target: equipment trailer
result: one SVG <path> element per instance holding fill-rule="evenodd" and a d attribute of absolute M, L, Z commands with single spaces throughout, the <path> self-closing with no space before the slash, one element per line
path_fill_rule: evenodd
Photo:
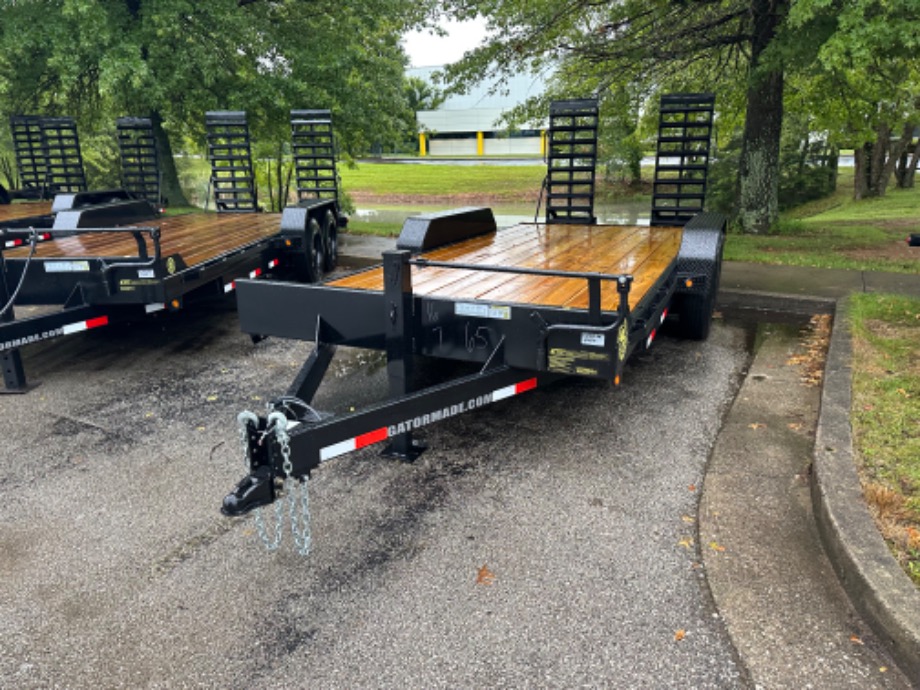
<path fill-rule="evenodd" d="M 546 224 L 526 223 L 498 231 L 491 209 L 469 208 L 408 218 L 394 250 L 383 254 L 383 265 L 316 285 L 240 281 L 237 295 L 241 328 L 254 336 L 277 336 L 313 341 L 317 345 L 285 395 L 270 403 L 267 415 L 242 412 L 238 419 L 249 472 L 223 501 L 222 513 L 233 517 L 275 502 L 279 521 L 286 495 L 297 545 L 304 554 L 310 546 L 306 481 L 325 460 L 386 440 L 384 455 L 411 460 L 423 449 L 412 437 L 416 429 L 574 375 L 620 383 L 626 361 L 633 352 L 649 348 L 672 306 L 679 311 L 681 331 L 690 338 L 707 337 L 720 270 L 726 220 L 715 213 L 697 213 L 686 225 L 624 226 L 594 224 L 593 195 L 585 196 L 583 174 L 589 169 L 592 188 L 598 107 L 594 100 L 558 102 L 551 107 L 548 200 Z M 386 354 L 390 399 L 364 410 L 336 417 L 313 410 L 311 402 L 339 345 L 383 350 Z M 411 390 L 413 363 L 417 355 L 477 363 L 479 372 L 422 390 Z M 712 118 L 712 96 L 695 96 L 688 119 Z M 260 534 L 269 548 L 278 547 L 280 530 L 270 537 L 257 511 Z"/>
<path fill-rule="evenodd" d="M 325 267 L 334 267 L 334 255 L 330 262 L 328 238 L 340 224 L 335 200 L 323 199 L 306 200 L 277 214 L 256 213 L 255 194 L 252 178 L 243 179 L 236 171 L 248 161 L 239 161 L 236 142 L 226 143 L 224 127 L 231 122 L 236 136 L 246 136 L 244 113 L 208 113 L 209 145 L 219 181 L 215 186 L 221 210 L 245 198 L 247 210 L 173 216 L 122 227 L 101 227 L 97 221 L 88 228 L 86 218 L 100 211 L 94 207 L 56 215 L 50 241 L 7 249 L 0 245 L 0 351 L 6 392 L 25 392 L 28 388 L 19 353 L 23 345 L 93 328 L 163 310 L 178 310 L 192 292 L 228 293 L 235 289 L 237 279 L 282 276 L 309 282 L 319 279 Z M 22 319 L 13 318 L 13 305 L 63 305 L 60 311 Z"/>

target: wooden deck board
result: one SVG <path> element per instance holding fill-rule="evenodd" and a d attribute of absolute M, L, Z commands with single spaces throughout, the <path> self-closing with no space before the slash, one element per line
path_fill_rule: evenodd
<path fill-rule="evenodd" d="M 682 236 L 680 227 L 562 225 L 522 224 L 511 228 L 424 253 L 423 257 L 433 261 L 579 272 L 595 272 L 609 274 L 631 274 L 634 278 L 629 300 L 632 307 L 639 302 L 677 256 Z M 587 282 L 583 279 L 563 278 L 442 268 L 412 266 L 413 290 L 416 294 L 451 299 L 530 304 L 568 308 L 586 309 L 588 301 Z M 383 290 L 383 272 L 380 266 L 327 283 L 334 287 L 376 291 Z M 619 300 L 615 284 L 608 282 L 602 285 L 602 308 L 611 311 L 616 309 Z"/>
<path fill-rule="evenodd" d="M 16 220 L 32 216 L 42 216 L 51 214 L 52 202 L 27 202 L 25 203 L 16 203 L 0 205 L 0 227 L 2 227 L 2 222 L 7 221 Z"/>
<path fill-rule="evenodd" d="M 161 252 L 164 257 L 178 254 L 188 266 L 198 265 L 227 252 L 277 234 L 280 230 L 280 214 L 187 214 L 137 223 L 137 227 L 159 227 L 161 232 Z M 84 233 L 77 235 L 60 238 L 39 245 L 36 252 L 38 258 L 54 259 L 61 258 L 73 259 L 95 257 L 137 257 L 137 245 L 130 233 Z M 24 258 L 28 253 L 28 248 L 5 252 L 6 258 Z M 153 246 L 147 238 L 148 251 L 152 254 Z"/>

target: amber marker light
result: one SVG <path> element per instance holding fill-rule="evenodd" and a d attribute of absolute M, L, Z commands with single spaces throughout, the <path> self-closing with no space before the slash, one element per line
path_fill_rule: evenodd
<path fill-rule="evenodd" d="M 175 309 L 177 309 L 180 307 L 180 303 L 179 300 L 175 299 L 171 302 L 171 306 Z"/>
<path fill-rule="evenodd" d="M 285 244 L 287 247 L 291 247 L 292 245 L 292 241 L 291 239 L 287 239 L 285 240 Z"/>
<path fill-rule="evenodd" d="M 620 378 L 618 374 L 614 379 L 614 384 L 615 386 L 619 386 L 620 384 Z"/>
<path fill-rule="evenodd" d="M 692 288 L 693 286 L 693 280 L 691 279 L 686 279 L 685 282 L 685 287 L 688 288 Z"/>

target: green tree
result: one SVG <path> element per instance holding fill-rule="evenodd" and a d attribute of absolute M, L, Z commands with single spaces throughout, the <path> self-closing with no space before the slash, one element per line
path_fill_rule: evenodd
<path fill-rule="evenodd" d="M 436 109 L 445 101 L 445 97 L 443 93 L 429 82 L 417 76 L 409 76 L 405 78 L 403 87 L 407 102 L 408 108 L 414 113 L 421 110 L 432 110 Z"/>
<path fill-rule="evenodd" d="M 88 0 L 1 0 L 0 9 L 0 112 L 73 113 L 83 128 L 108 128 L 119 114 L 150 115 L 154 121 L 163 159 L 166 194 L 175 204 L 184 200 L 172 162 L 172 145 L 202 140 L 203 112 L 210 109 L 242 109 L 248 111 L 254 137 L 286 137 L 287 112 L 292 108 L 315 107 L 332 109 L 346 154 L 362 151 L 371 142 L 399 132 L 404 104 L 402 76 L 406 60 L 398 38 L 425 10 L 426 3 L 407 0 L 285 0 L 254 2 L 231 0 L 121 0 L 101 3 Z"/>
<path fill-rule="evenodd" d="M 765 232 L 778 214 L 777 191 L 782 106 L 783 72 L 781 66 L 766 57 L 788 6 L 784 0 L 576 0 L 521 0 L 506 2 L 460 0 L 449 5 L 461 19 L 480 12 L 488 17 L 493 29 L 489 42 L 449 71 L 451 78 L 470 82 L 480 75 L 503 76 L 522 69 L 537 71 L 555 69 L 559 83 L 580 86 L 578 93 L 586 94 L 586 86 L 603 96 L 625 89 L 651 91 L 651 84 L 678 83 L 682 73 L 716 86 L 728 74 L 745 76 L 747 114 L 740 166 L 740 217 L 747 231 Z"/>
<path fill-rule="evenodd" d="M 451 79 L 461 84 L 473 82 L 481 75 L 500 77 L 521 70 L 555 70 L 554 91 L 581 94 L 594 92 L 606 98 L 625 89 L 650 93 L 667 86 L 682 90 L 705 90 L 719 93 L 720 114 L 724 108 L 723 90 L 729 93 L 732 107 L 741 91 L 742 133 L 737 169 L 737 208 L 740 225 L 747 232 L 768 232 L 779 212 L 780 152 L 787 81 L 815 68 L 821 54 L 839 57 L 849 44 L 854 75 L 863 76 L 873 59 L 872 48 L 891 38 L 896 49 L 885 49 L 886 56 L 914 44 L 920 5 L 914 0 L 505 0 L 454 0 L 446 5 L 459 19 L 481 14 L 487 17 L 493 30 L 487 44 L 447 71 Z M 875 104 L 883 103 L 899 86 L 881 77 Z M 912 54 L 901 53 L 902 59 L 913 60 Z"/>
<path fill-rule="evenodd" d="M 920 144 L 913 144 L 914 132 L 920 124 L 920 35 L 916 28 L 920 15 L 920 5 L 914 0 L 811 0 L 796 3 L 789 13 L 789 25 L 799 34 L 806 32 L 816 38 L 814 57 L 800 79 L 798 97 L 803 107 L 814 113 L 817 128 L 827 131 L 839 145 L 853 147 L 855 156 L 854 198 L 883 195 L 894 173 L 900 186 L 912 186 L 920 149 Z"/>

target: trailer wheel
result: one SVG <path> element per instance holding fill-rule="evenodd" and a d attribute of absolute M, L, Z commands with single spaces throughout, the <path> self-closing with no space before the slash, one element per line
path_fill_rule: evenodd
<path fill-rule="evenodd" d="M 312 283 L 321 280 L 323 273 L 323 269 L 325 262 L 325 252 L 322 232 L 318 221 L 311 217 L 308 222 L 306 237 L 307 242 L 306 281 Z"/>
<path fill-rule="evenodd" d="M 327 210 L 323 223 L 323 237 L 325 241 L 325 250 L 323 266 L 324 271 L 328 273 L 334 270 L 337 265 L 337 236 L 338 224 L 335 215 L 331 210 Z"/>

